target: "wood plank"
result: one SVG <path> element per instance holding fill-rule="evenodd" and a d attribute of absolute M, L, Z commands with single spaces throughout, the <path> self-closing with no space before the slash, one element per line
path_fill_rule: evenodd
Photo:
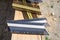
<path fill-rule="evenodd" d="M 41 36 L 39 35 L 35 35 L 23 34 L 14 34 L 13 32 L 12 37 L 12 39 L 10 40 L 41 40 Z"/>
<path fill-rule="evenodd" d="M 15 10 L 15 7 L 20 9 L 21 8 L 34 11 L 40 12 L 40 9 L 36 8 L 23 5 L 14 3 L 12 5 Z"/>
<path fill-rule="evenodd" d="M 22 11 L 15 10 L 15 13 L 14 20 L 20 20 L 24 19 L 22 12 Z"/>

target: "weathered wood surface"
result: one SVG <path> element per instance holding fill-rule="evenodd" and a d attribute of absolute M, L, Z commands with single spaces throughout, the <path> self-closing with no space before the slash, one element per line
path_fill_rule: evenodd
<path fill-rule="evenodd" d="M 21 11 L 15 10 L 15 13 L 14 20 L 20 20 L 24 19 L 23 15 Z"/>
<path fill-rule="evenodd" d="M 26 34 L 28 35 L 24 34 L 12 34 L 12 39 L 10 40 L 41 40 L 41 36 L 39 35 L 32 35 Z"/>
<path fill-rule="evenodd" d="M 45 36 L 43 35 L 33 35 L 29 34 L 31 35 L 27 34 L 16 34 L 12 33 L 12 37 L 11 40 L 45 40 Z"/>

